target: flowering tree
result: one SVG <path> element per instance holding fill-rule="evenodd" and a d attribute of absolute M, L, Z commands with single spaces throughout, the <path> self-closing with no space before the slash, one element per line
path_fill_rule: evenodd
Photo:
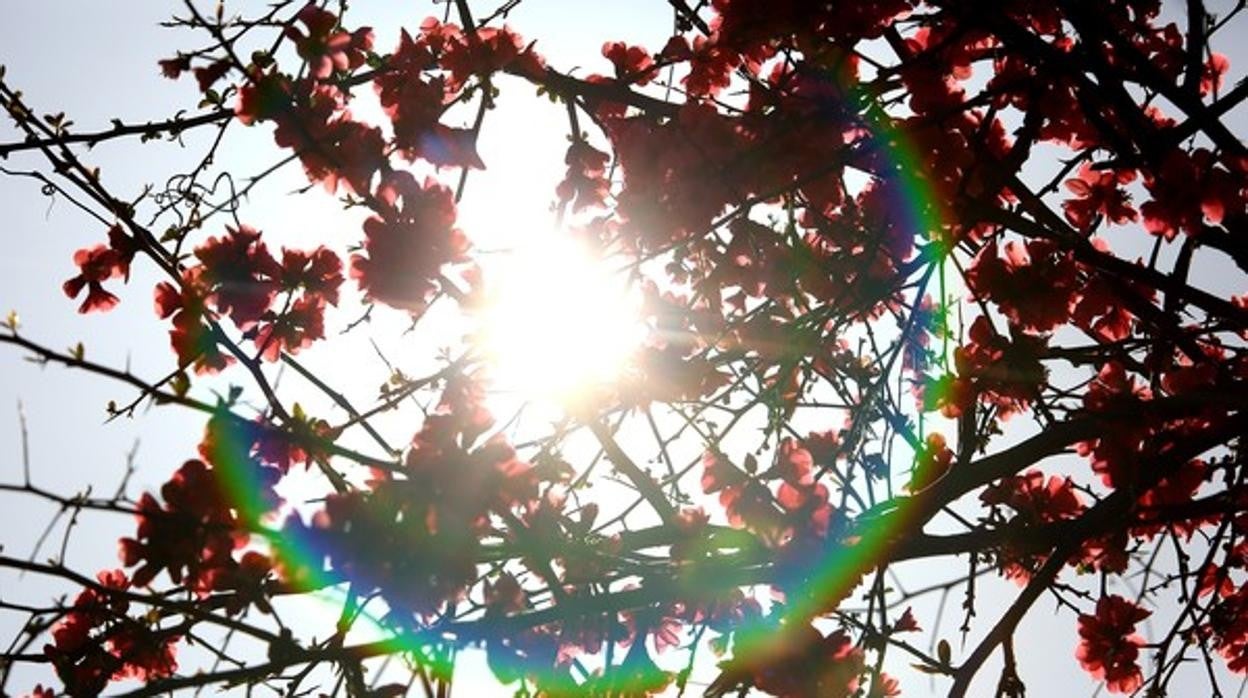
<path fill-rule="evenodd" d="M 1020 623 L 1044 598 L 1077 648 L 1070 659 L 1111 692 L 1163 695 L 1178 676 L 1210 692 L 1248 668 L 1248 414 L 1248 246 L 1248 151 L 1225 118 L 1248 94 L 1216 47 L 1245 5 L 1218 14 L 1197 0 L 1162 9 L 1158 0 L 996 2 L 669 0 L 676 30 L 662 47 L 607 41 L 590 74 L 547 63 L 540 47 L 503 24 L 519 0 L 496 7 L 455 0 L 384 47 L 339 4 L 277 2 L 257 14 L 186 3 L 172 24 L 199 32 L 200 44 L 158 62 L 166 78 L 197 81 L 203 102 L 172 117 L 87 131 L 20 94 L 17 76 L 0 77 L 0 101 L 17 130 L 0 155 L 39 163 L 23 174 L 99 219 L 99 244 L 77 251 L 63 294 L 92 314 L 152 293 L 176 363 L 158 378 L 45 346 L 10 314 L 0 340 L 31 357 L 124 382 L 137 392 L 111 416 L 130 416 L 147 401 L 204 414 L 199 451 L 171 464 L 159 493 L 57 494 L 26 480 L 2 485 L 8 495 L 49 499 L 77 516 L 133 516 L 116 568 L 98 572 L 0 551 L 0 566 L 80 584 L 78 596 L 39 607 L 4 605 L 27 619 L 4 653 L 0 681 L 27 664 L 51 668 L 35 695 L 118 693 L 149 695 L 208 687 L 267 686 L 287 694 L 446 695 L 471 651 L 516 695 L 734 694 L 752 689 L 778 696 L 897 696 L 902 672 L 927 675 L 941 691 L 1019 696 L 1046 685 L 1028 672 Z M 521 430 L 494 396 L 508 355 L 550 352 L 586 333 L 497 342 L 492 270 L 456 210 L 475 171 L 508 152 L 478 152 L 477 140 L 499 98 L 536 88 L 567 127 L 566 179 L 550 183 L 558 231 L 592 264 L 622 269 L 630 302 L 597 313 L 644 329 L 609 372 L 577 374 L 550 423 Z M 388 318 L 444 344 L 418 376 L 393 365 L 376 392 L 309 369 L 300 361 Z M 248 223 L 248 201 L 277 169 L 297 162 L 310 185 L 298 197 L 336 196 L 345 207 L 342 237 L 280 245 Z M 207 130 L 210 145 L 160 191 L 116 192 L 87 149 L 110 139 L 143 142 Z M 272 167 L 244 180 L 216 167 L 232 140 L 258 132 L 272 137 Z M 282 611 L 292 599 L 335 592 L 336 607 L 309 631 Z M 335 406 L 312 415 L 277 380 L 279 367 Z M 948 593 L 962 594 L 961 647 L 940 636 Z M 164 275 L 153 289 L 125 288 L 137 264 Z M 1012 592 L 995 607 L 977 591 L 999 576 Z"/>

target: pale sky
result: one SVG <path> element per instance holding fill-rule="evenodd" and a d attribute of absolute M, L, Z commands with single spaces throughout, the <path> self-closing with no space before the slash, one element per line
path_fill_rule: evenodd
<path fill-rule="evenodd" d="M 200 36 L 156 26 L 182 4 L 149 0 L 117 2 L 0 0 L 0 63 L 7 67 L 6 79 L 41 113 L 63 111 L 83 130 L 105 129 L 113 117 L 131 123 L 164 118 L 183 108 L 193 113 L 199 95 L 190 77 L 174 83 L 159 76 L 155 61 L 204 42 Z M 105 379 L 26 362 L 20 352 L 0 346 L 0 450 L 0 483 L 21 479 L 18 403 L 24 405 L 34 483 L 56 492 L 112 494 L 120 480 L 127 452 L 139 442 L 131 493 L 156 489 L 183 460 L 194 456 L 204 422 L 200 415 L 173 408 L 142 409 L 135 418 L 106 423 L 105 404 L 130 402 L 134 394 Z M 0 175 L 0 208 L 5 217 L 0 233 L 0 314 L 16 310 L 26 336 L 54 348 L 84 343 L 88 357 L 156 380 L 174 367 L 165 327 L 151 312 L 151 289 L 158 277 L 143 263 L 136 264 L 129 286 L 118 291 L 123 303 L 111 313 L 80 316 L 59 288 L 73 272 L 72 252 L 103 240 L 105 228 L 62 199 L 45 199 L 33 180 Z M 504 247 L 528 229 L 550 225 L 553 190 L 563 176 L 567 129 L 563 107 L 538 98 L 530 85 L 507 79 L 497 109 L 486 118 L 479 148 L 488 170 L 471 174 L 460 223 L 481 249 Z M 602 1 L 524 0 L 509 20 L 556 68 L 608 73 L 609 65 L 599 54 L 603 40 L 620 40 L 658 50 L 670 34 L 671 13 L 666 0 Z M 344 217 L 338 204 L 318 190 L 297 198 L 286 194 L 307 182 L 296 165 L 258 189 L 241 217 L 277 243 L 306 247 L 333 239 L 340 248 L 359 239 L 359 217 Z M 1067 611 L 1054 618 L 1052 602 L 1040 601 L 1019 629 L 1020 672 L 1034 695 L 1093 695 L 1094 686 L 1074 659 L 1075 617 Z M 119 140 L 102 145 L 86 156 L 115 193 L 135 196 L 145 184 L 160 185 L 204 147 L 203 133 L 186 136 L 187 146 Z M 357 333 L 301 355 L 312 368 L 337 378 L 336 384 L 362 404 L 388 376 L 374 360 L 365 333 Z M 118 566 L 114 541 L 134 528 L 127 517 L 91 515 L 70 538 L 66 558 L 84 573 Z M 350 26 L 371 25 L 377 30 L 377 51 L 385 53 L 396 44 L 400 22 L 414 29 L 425 16 L 444 12 L 442 4 L 355 0 L 347 19 Z M 56 510 L 29 497 L 0 496 L 0 542 L 5 554 L 23 557 Z M 266 127 L 233 136 L 221 159 L 242 175 L 262 170 L 280 157 Z M 370 333 L 393 356 L 416 372 L 439 338 L 400 336 L 404 321 L 382 317 Z M 0 596 L 12 602 L 45 603 L 58 591 L 73 592 L 53 580 L 0 571 Z M 1013 584 L 986 579 L 981 583 L 979 617 L 964 649 L 968 653 L 995 618 L 993 611 L 1017 593 Z M 959 634 L 961 589 L 949 596 L 939 635 L 953 643 L 955 663 L 963 654 Z M 908 587 L 915 588 L 948 578 L 948 566 L 914 565 L 898 568 Z M 947 684 L 930 681 L 898 664 L 906 695 L 939 695 Z M 487 670 L 478 658 L 467 658 L 456 677 L 463 696 Z M 1193 662 L 1172 685 L 1176 696 L 1185 695 L 1183 685 L 1206 687 L 1203 667 Z M 985 665 L 970 695 L 992 695 L 998 661 Z M 937 599 L 933 594 L 914 605 L 927 641 Z M 1242 76 L 1248 49 L 1224 43 L 1216 48 L 1231 55 L 1232 76 Z M 32 687 L 41 675 L 22 666 L 7 687 L 18 694 Z M 38 158 L 14 156 L 0 164 L 11 171 L 43 167 Z M 11 638 L 19 616 L 0 611 L 0 637 Z M 39 556 L 46 558 L 59 552 L 63 527 L 57 527 Z M 1215 287 L 1223 283 L 1224 268 L 1213 268 L 1201 277 Z M 327 399 L 305 391 L 311 409 L 329 411 Z M 0 141 L 12 141 L 14 129 L 6 120 L 0 127 Z M 1240 108 L 1232 130 L 1244 133 L 1245 109 Z M 256 11 L 264 3 L 227 4 Z M 1239 685 L 1224 681 L 1222 687 L 1233 695 Z M 893 663 L 905 657 L 890 651 Z"/>

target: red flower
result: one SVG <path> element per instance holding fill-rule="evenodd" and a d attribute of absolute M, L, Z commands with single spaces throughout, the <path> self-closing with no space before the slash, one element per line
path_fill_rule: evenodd
<path fill-rule="evenodd" d="M 225 609 L 228 615 L 236 615 L 254 604 L 260 612 L 271 613 L 272 609 L 266 596 L 266 584 L 272 572 L 273 564 L 269 557 L 254 551 L 246 551 L 235 566 L 226 565 L 209 570 L 205 575 L 205 587 L 217 592 L 233 592 L 225 603 Z"/>
<path fill-rule="evenodd" d="M 985 316 L 978 316 L 968 331 L 969 341 L 954 352 L 957 377 L 947 376 L 926 383 L 923 388 L 924 408 L 939 406 L 947 417 L 957 417 L 970 407 L 977 397 L 997 407 L 999 416 L 1003 419 L 1026 408 L 1038 395 L 1047 378 L 1047 371 L 1039 359 L 1045 344 L 1044 338 L 1022 332 L 1012 326 L 1012 340 L 997 334 Z"/>
<path fill-rule="evenodd" d="M 944 416 L 953 420 L 974 406 L 977 396 L 971 379 L 950 374 L 946 374 L 938 377 L 925 377 L 921 383 L 916 383 L 914 390 L 915 395 L 920 401 L 925 412 L 939 409 Z M 958 356 L 955 349 L 955 361 Z"/>
<path fill-rule="evenodd" d="M 255 442 L 252 423 L 240 421 L 227 413 L 219 412 L 209 420 L 197 450 L 204 462 L 211 466 L 202 485 L 213 488 L 202 496 L 218 498 L 200 501 L 195 505 L 205 509 L 239 529 L 252 527 L 260 518 L 276 509 L 281 504 L 281 498 L 272 490 L 283 474 L 278 469 L 264 465 L 252 455 Z M 306 417 L 299 409 L 294 417 L 302 422 Z M 167 502 L 173 501 L 162 487 L 162 492 Z M 214 511 L 212 507 L 226 507 L 221 511 Z"/>
<path fill-rule="evenodd" d="M 369 190 L 373 176 L 384 162 L 384 140 L 379 129 L 353 120 L 346 106 L 345 96 L 337 87 L 302 79 L 288 88 L 282 78 L 272 82 L 262 78 L 254 93 L 241 94 L 238 109 L 240 120 L 261 118 L 266 114 L 278 123 L 273 138 L 278 145 L 296 152 L 310 181 L 319 182 L 332 194 L 341 182 L 354 192 L 363 193 Z"/>
<path fill-rule="evenodd" d="M 158 64 L 164 77 L 171 79 L 178 79 L 182 73 L 190 69 L 190 57 L 186 55 L 180 55 L 174 58 L 159 60 Z"/>
<path fill-rule="evenodd" d="M 1167 510 L 1172 510 L 1191 501 L 1209 475 L 1209 470 L 1205 462 L 1199 459 L 1194 459 L 1184 463 L 1179 469 L 1163 478 L 1151 489 L 1141 495 L 1138 504 L 1145 519 L 1154 516 L 1164 517 Z M 1203 522 L 1216 521 L 1216 516 L 1204 519 L 1194 517 L 1165 523 L 1146 523 L 1140 526 L 1133 527 L 1131 531 L 1133 535 L 1151 537 L 1163 531 L 1171 530 L 1190 537 Z"/>
<path fill-rule="evenodd" d="M 475 130 L 449 127 L 438 123 L 445 109 L 457 101 L 459 93 L 472 76 L 485 77 L 499 70 L 507 70 L 517 74 L 537 75 L 542 69 L 541 58 L 529 48 L 525 48 L 519 36 L 507 28 L 480 27 L 469 37 L 453 24 L 443 24 L 430 17 L 422 25 L 420 34 L 414 39 L 405 31 L 401 33 L 399 46 L 388 62 L 388 70 L 377 76 L 375 82 L 382 106 L 394 125 L 394 142 L 400 154 L 410 160 L 422 158 L 438 166 L 484 168 L 477 151 Z M 427 79 L 421 75 L 440 65 L 449 73 Z"/>
<path fill-rule="evenodd" d="M 328 304 L 336 306 L 339 298 L 339 288 L 343 280 L 342 263 L 337 254 L 322 246 L 310 252 L 283 248 L 279 282 L 282 289 L 289 291 L 303 289 L 305 297 L 316 297 Z"/>
<path fill-rule="evenodd" d="M 1223 84 L 1225 75 L 1230 69 L 1229 59 L 1222 53 L 1212 53 L 1204 66 L 1200 83 L 1200 94 L 1205 95 L 1219 91 Z"/>
<path fill-rule="evenodd" d="M 996 245 L 990 241 L 975 259 L 967 273 L 967 280 L 976 294 L 997 304 L 1002 312 L 1014 323 L 1034 332 L 1047 332 L 1069 320 L 1070 310 L 1079 288 L 1076 265 L 1070 252 L 1062 251 L 1056 243 L 1045 240 L 1033 240 L 1022 244 L 1011 241 L 1004 246 L 1005 258 L 1000 257 Z"/>
<path fill-rule="evenodd" d="M 309 347 L 316 340 L 324 338 L 324 301 L 318 297 L 305 296 L 295 301 L 289 309 L 279 315 L 267 313 L 263 316 L 254 333 L 253 342 L 259 348 L 261 357 L 268 361 L 276 361 L 284 351 L 290 354 L 296 354 L 302 349 Z"/>
<path fill-rule="evenodd" d="M 882 671 L 872 683 L 870 690 L 867 695 L 867 698 L 894 698 L 902 695 L 899 682 L 896 678 L 892 677 Z"/>
<path fill-rule="evenodd" d="M 606 42 L 602 48 L 602 54 L 614 64 L 616 79 L 638 85 L 646 85 L 653 76 L 654 62 L 650 55 L 644 48 L 637 46 L 629 46 L 622 42 Z"/>
<path fill-rule="evenodd" d="M 368 191 L 374 176 L 385 161 L 384 150 L 385 143 L 380 129 L 351 120 L 349 112 L 345 112 L 332 122 L 311 151 L 300 151 L 301 162 L 310 180 L 321 182 L 327 192 L 335 193 L 340 183 L 350 191 L 361 195 Z"/>
<path fill-rule="evenodd" d="M 1043 472 L 1032 470 L 1020 475 L 1004 478 L 999 482 L 986 488 L 979 498 L 987 505 L 1003 505 L 1013 509 L 1019 517 L 1030 523 L 1049 523 L 1076 518 L 1085 508 L 1070 479 L 1051 475 L 1046 482 Z"/>
<path fill-rule="evenodd" d="M 911 492 L 917 492 L 926 488 L 940 479 L 948 472 L 954 454 L 947 446 L 945 437 L 938 433 L 932 433 L 927 436 L 925 444 L 915 455 L 915 464 L 907 489 Z"/>
<path fill-rule="evenodd" d="M 801 484 L 796 485 L 785 482 L 780 485 L 775 496 L 778 503 L 784 512 L 783 518 L 785 526 L 781 533 L 796 538 L 825 538 L 835 511 L 829 501 L 829 493 L 827 487 L 821 483 Z M 789 541 L 782 539 L 782 544 Z"/>
<path fill-rule="evenodd" d="M 1010 524 L 1024 526 L 1016 536 L 1002 544 L 997 556 L 997 565 L 1004 577 L 1022 585 L 1027 583 L 1033 572 L 1046 559 L 1044 554 L 1024 545 L 1030 527 L 1076 518 L 1086 509 L 1069 478 L 1051 476 L 1046 480 L 1043 472 L 1032 470 L 1020 475 L 1007 477 L 985 489 L 979 497 L 985 505 L 1006 507 L 1014 513 L 1008 520 Z M 1106 558 L 1099 549 L 1086 551 L 1090 559 L 1104 562 Z"/>
<path fill-rule="evenodd" d="M 1220 601 L 1213 607 L 1206 629 L 1212 633 L 1215 647 L 1226 661 L 1229 669 L 1236 673 L 1248 673 L 1248 582 L 1240 586 L 1236 591 Z"/>
<path fill-rule="evenodd" d="M 111 249 L 103 245 L 78 250 L 72 260 L 80 269 L 80 274 L 64 282 L 62 289 L 69 298 L 76 298 L 85 286 L 89 292 L 79 308 L 79 312 L 84 314 L 95 310 L 104 311 L 110 310 L 120 301 L 117 297 L 103 287 L 101 282 L 122 274 L 117 270 L 116 255 Z"/>
<path fill-rule="evenodd" d="M 1217 598 L 1225 598 L 1235 593 L 1236 589 L 1234 582 L 1230 579 L 1230 570 L 1211 562 L 1202 566 L 1198 573 L 1198 586 L 1197 595 L 1202 597 L 1216 592 Z"/>
<path fill-rule="evenodd" d="M 373 35 L 371 28 L 364 27 L 352 32 L 337 30 L 338 17 L 310 2 L 296 14 L 296 20 L 304 24 L 307 34 L 292 25 L 287 27 L 286 35 L 294 41 L 298 55 L 306 61 L 309 67 L 309 74 L 316 79 L 328 78 L 335 70 L 342 71 L 352 70 L 364 64 L 368 52 L 372 49 Z"/>
<path fill-rule="evenodd" d="M 273 279 L 280 274 L 279 267 L 262 241 L 260 231 L 241 224 L 238 228 L 227 227 L 227 234 L 219 238 L 214 236 L 195 250 L 195 255 L 203 264 L 202 280 L 213 288 L 210 298 L 218 312 L 229 315 L 236 325 L 245 329 L 254 325 L 267 310 L 277 290 Z"/>
<path fill-rule="evenodd" d="M 834 464 L 841 447 L 839 431 L 829 430 L 821 432 L 810 432 L 802 441 L 802 445 L 808 452 L 815 463 L 830 466 Z"/>
<path fill-rule="evenodd" d="M 408 171 L 390 173 L 378 189 L 377 197 L 384 207 L 381 212 L 364 222 L 364 254 L 353 255 L 351 274 L 357 280 L 369 299 L 415 313 L 422 311 L 439 287 L 442 266 L 465 261 L 469 243 L 460 230 L 455 227 L 456 209 L 451 191 L 430 178 L 420 185 Z"/>
<path fill-rule="evenodd" d="M 374 175 L 384 162 L 384 140 L 379 129 L 353 120 L 346 106 L 346 95 L 335 86 L 305 78 L 294 82 L 278 72 L 263 73 L 253 70 L 249 75 L 249 81 L 240 88 L 235 112 L 240 121 L 249 125 L 258 121 L 272 120 L 277 123 L 273 138 L 279 146 L 293 150 L 298 155 L 309 180 L 323 184 L 328 192 L 334 193 L 340 182 L 356 193 L 368 192 Z"/>
<path fill-rule="evenodd" d="M 170 633 L 153 630 L 143 623 L 128 620 L 109 633 L 107 644 L 111 653 L 120 661 L 121 665 L 112 675 L 111 680 L 133 678 L 146 682 L 170 676 L 177 670 L 176 645 L 180 637 Z"/>
<path fill-rule="evenodd" d="M 525 45 L 522 37 L 507 27 L 479 27 L 471 38 L 463 34 L 459 27 L 449 24 L 441 25 L 430 17 L 421 25 L 422 33 L 436 35 L 435 42 L 441 42 L 442 52 L 439 64 L 451 74 L 447 82 L 448 92 L 458 92 L 471 76 L 484 77 L 501 70 L 521 75 L 534 76 L 541 73 L 543 66 L 542 57 Z"/>
<path fill-rule="evenodd" d="M 713 97 L 730 84 L 732 71 L 740 65 L 742 60 L 739 54 L 699 35 L 694 41 L 691 55 L 689 59 L 690 67 L 689 72 L 682 81 L 691 97 Z"/>
<path fill-rule="evenodd" d="M 261 422 L 256 424 L 248 437 L 251 442 L 251 454 L 264 463 L 276 467 L 284 474 L 295 464 L 302 463 L 310 467 L 312 463 L 328 457 L 321 443 L 332 443 L 338 434 L 324 419 L 314 418 L 306 414 L 297 405 L 291 420 L 283 430 L 270 427 Z"/>
<path fill-rule="evenodd" d="M 74 653 L 83 647 L 88 641 L 92 625 L 88 617 L 84 614 L 71 612 L 52 628 L 53 647 L 59 652 Z"/>
<path fill-rule="evenodd" d="M 771 542 L 778 542 L 785 528 L 783 512 L 777 508 L 775 500 L 770 489 L 760 481 L 747 475 L 720 453 L 708 450 L 702 457 L 703 469 L 701 485 L 704 492 L 708 494 L 719 492 L 718 501 L 725 511 L 730 525 L 739 528 L 746 528 L 758 532 Z M 794 490 L 784 492 L 782 496 L 795 510 L 805 503 L 803 493 Z M 754 473 L 753 456 L 747 459 L 746 469 Z"/>
<path fill-rule="evenodd" d="M 1089 385 L 1083 397 L 1084 408 L 1093 413 L 1115 413 L 1128 416 L 1115 419 L 1112 429 L 1105 429 L 1099 438 L 1077 444 L 1079 454 L 1089 457 L 1093 471 L 1099 474 L 1106 485 L 1116 488 L 1126 486 L 1135 479 L 1140 464 L 1141 448 L 1150 428 L 1149 422 L 1135 417 L 1147 406 L 1143 404 L 1152 398 L 1148 385 L 1138 384 L 1120 363 L 1111 360 L 1102 366 L 1097 376 Z"/>
<path fill-rule="evenodd" d="M 112 309 L 120 300 L 103 287 L 102 283 L 113 278 L 123 278 L 128 280 L 130 265 L 138 249 L 136 242 L 124 233 L 120 226 L 114 225 L 108 230 L 109 244 L 80 249 L 74 254 L 73 261 L 81 270 L 78 275 L 64 282 L 62 289 L 69 298 L 76 298 L 85 287 L 88 292 L 78 311 L 85 314 L 94 310 L 105 311 Z"/>
<path fill-rule="evenodd" d="M 1116 283 L 1124 283 L 1116 279 L 1112 281 L 1106 274 L 1088 270 L 1088 275 L 1072 313 L 1072 322 L 1091 336 L 1111 341 L 1119 341 L 1130 336 L 1133 325 L 1133 316 L 1127 309 L 1120 289 Z M 1142 297 L 1152 299 L 1152 290 L 1137 284 L 1131 290 Z M 1109 252 L 1108 245 L 1100 238 L 1092 238 L 1092 245 L 1102 252 Z"/>
<path fill-rule="evenodd" d="M 404 152 L 410 160 L 418 156 L 439 167 L 446 166 L 477 169 L 484 169 L 485 165 L 478 154 L 476 145 L 477 135 L 475 131 L 470 129 L 448 127 L 441 124 L 436 124 L 418 135 L 414 147 Z"/>
<path fill-rule="evenodd" d="M 813 484 L 813 458 L 810 452 L 799 445 L 797 441 L 791 438 L 787 438 L 781 441 L 775 464 L 766 473 L 767 477 L 781 478 L 785 483 L 796 486 L 800 485 L 804 486 Z"/>
<path fill-rule="evenodd" d="M 206 92 L 230 70 L 231 65 L 229 61 L 225 59 L 220 59 L 206 66 L 196 67 L 192 71 L 196 79 L 201 92 Z"/>
<path fill-rule="evenodd" d="M 1130 195 L 1119 187 L 1133 182 L 1136 176 L 1135 170 L 1095 170 L 1085 162 L 1079 169 L 1078 177 L 1066 180 L 1065 185 L 1077 198 L 1063 201 L 1063 207 L 1067 220 L 1081 230 L 1087 231 L 1093 226 L 1095 216 L 1102 215 L 1112 223 L 1119 224 L 1138 219 L 1138 213 L 1130 204 Z"/>
<path fill-rule="evenodd" d="M 137 587 L 147 586 L 162 570 L 167 570 L 171 579 L 179 584 L 185 576 L 193 587 L 207 569 L 225 564 L 238 542 L 231 530 L 233 516 L 211 471 L 202 461 L 191 460 L 184 463 L 161 490 L 166 502 L 163 506 L 149 493 L 144 493 L 139 501 L 137 518 L 139 523 L 135 537 L 120 539 L 120 554 L 124 567 L 139 566 L 133 575 L 133 584 Z"/>
<path fill-rule="evenodd" d="M 860 684 L 860 676 L 865 668 L 864 652 L 841 630 L 837 630 L 825 637 L 808 624 L 797 628 L 782 627 L 757 640 L 760 646 L 754 647 L 751 642 L 738 635 L 735 642 L 733 663 L 742 665 L 750 670 L 754 686 L 771 695 L 788 697 L 817 696 L 832 698 L 848 698 L 857 694 Z"/>
<path fill-rule="evenodd" d="M 194 365 L 196 372 L 211 373 L 224 370 L 234 359 L 222 352 L 214 332 L 208 322 L 212 319 L 206 306 L 210 290 L 202 278 L 203 266 L 195 266 L 183 273 L 181 285 L 176 287 L 168 282 L 160 282 L 155 289 L 155 300 L 156 312 L 160 318 L 172 318 L 173 328 L 170 332 L 171 345 L 178 357 L 180 366 Z"/>
<path fill-rule="evenodd" d="M 688 41 L 684 36 L 676 35 L 670 38 L 660 52 L 660 56 L 663 60 L 670 61 L 682 61 L 687 60 L 693 55 Z"/>
<path fill-rule="evenodd" d="M 415 40 L 404 29 L 400 35 L 399 46 L 389 58 L 387 71 L 381 72 L 373 81 L 384 111 L 393 123 L 395 144 L 410 160 L 417 158 L 421 136 L 438 124 L 448 99 L 448 91 L 442 78 L 425 79 L 420 75 L 435 65 L 434 51 L 424 34 Z"/>
<path fill-rule="evenodd" d="M 236 116 L 242 124 L 249 125 L 261 121 L 273 119 L 293 108 L 293 87 L 289 78 L 282 74 L 274 72 L 262 74 L 253 71 L 246 83 L 240 86 L 235 111 Z"/>
<path fill-rule="evenodd" d="M 1144 183 L 1153 198 L 1140 206 L 1145 228 L 1151 233 L 1172 241 L 1181 229 L 1189 234 L 1199 234 L 1206 218 L 1213 224 L 1221 223 L 1227 212 L 1242 211 L 1244 206 L 1240 180 L 1230 172 L 1220 167 L 1211 152 L 1204 148 L 1198 148 L 1190 154 L 1176 148 L 1168 152 L 1159 170 L 1145 176 Z"/>
<path fill-rule="evenodd" d="M 579 211 L 587 207 L 604 207 L 610 185 L 606 177 L 606 168 L 609 158 L 607 154 L 594 148 L 584 141 L 578 139 L 569 146 L 565 158 L 568 167 L 567 176 L 557 187 L 557 194 L 561 202 L 573 202 L 573 211 Z"/>
<path fill-rule="evenodd" d="M 746 480 L 745 475 L 722 454 L 714 451 L 708 451 L 702 457 L 703 473 L 701 479 L 701 486 L 704 493 L 709 494 L 723 490 L 734 490 L 740 488 Z"/>
<path fill-rule="evenodd" d="M 1105 681 L 1109 691 L 1113 693 L 1132 693 L 1143 685 L 1143 676 L 1137 661 L 1140 647 L 1144 644 L 1143 639 L 1134 633 L 1136 624 L 1151 615 L 1151 612 L 1120 596 L 1111 595 L 1103 597 L 1098 601 L 1094 615 L 1080 614 L 1078 621 L 1078 632 L 1081 640 L 1076 652 L 1076 656 L 1082 667 L 1096 679 Z"/>
<path fill-rule="evenodd" d="M 917 632 L 921 630 L 919 625 L 913 614 L 912 607 L 908 606 L 901 616 L 893 625 L 892 632 Z"/>
<path fill-rule="evenodd" d="M 209 423 L 199 449 L 205 460 L 187 460 L 161 488 L 163 506 L 152 494 L 144 493 L 138 504 L 138 527 L 134 537 L 120 539 L 120 555 L 125 567 L 138 566 L 133 581 L 135 586 L 146 586 L 164 569 L 172 580 L 201 595 L 217 590 L 240 588 L 226 584 L 229 579 L 237 581 L 248 574 L 233 557 L 233 552 L 244 544 L 259 517 L 275 509 L 281 502 L 272 489 L 281 475 L 276 469 L 264 467 L 250 456 L 250 430 L 221 416 L 214 416 Z"/>
<path fill-rule="evenodd" d="M 90 588 L 83 590 L 75 600 L 72 608 L 52 630 L 53 644 L 45 646 L 45 653 L 53 663 L 71 695 L 97 694 L 107 681 L 134 678 L 149 680 L 169 676 L 177 669 L 173 651 L 178 635 L 151 627 L 148 623 L 126 617 L 130 602 L 122 593 L 129 588 L 130 582 L 121 570 L 101 571 L 97 576 L 101 589 Z"/>
<path fill-rule="evenodd" d="M 659 247 L 705 228 L 732 198 L 736 183 L 747 171 L 732 171 L 730 164 L 738 160 L 747 140 L 737 120 L 722 114 L 712 107 L 692 101 L 682 106 L 674 120 L 661 125 L 646 117 L 614 118 L 605 124 L 624 174 L 625 187 L 620 195 L 619 209 L 628 222 L 625 231 L 639 236 L 635 244 L 642 247 Z M 718 171 L 718 176 L 710 178 L 699 175 L 709 169 Z M 752 184 L 741 182 L 741 188 L 748 189 Z"/>

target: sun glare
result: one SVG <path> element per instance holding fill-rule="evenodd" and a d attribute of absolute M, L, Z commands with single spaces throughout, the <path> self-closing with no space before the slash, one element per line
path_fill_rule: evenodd
<path fill-rule="evenodd" d="M 559 232 L 533 234 L 522 246 L 502 254 L 487 267 L 487 302 L 477 340 L 490 365 L 494 388 L 530 399 L 548 400 L 566 404 L 582 399 L 618 378 L 643 339 L 646 330 L 640 318 L 638 294 L 630 293 L 626 275 L 578 242 Z"/>

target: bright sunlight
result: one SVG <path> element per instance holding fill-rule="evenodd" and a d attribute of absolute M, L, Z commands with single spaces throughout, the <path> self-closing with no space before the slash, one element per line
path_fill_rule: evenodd
<path fill-rule="evenodd" d="M 487 282 L 488 299 L 477 340 L 491 366 L 494 386 L 499 390 L 517 393 L 519 397 L 570 404 L 590 396 L 597 389 L 617 379 L 645 336 L 645 328 L 639 316 L 639 297 L 630 291 L 626 273 L 563 232 L 545 231 L 532 234 L 524 243 L 491 261 Z"/>

